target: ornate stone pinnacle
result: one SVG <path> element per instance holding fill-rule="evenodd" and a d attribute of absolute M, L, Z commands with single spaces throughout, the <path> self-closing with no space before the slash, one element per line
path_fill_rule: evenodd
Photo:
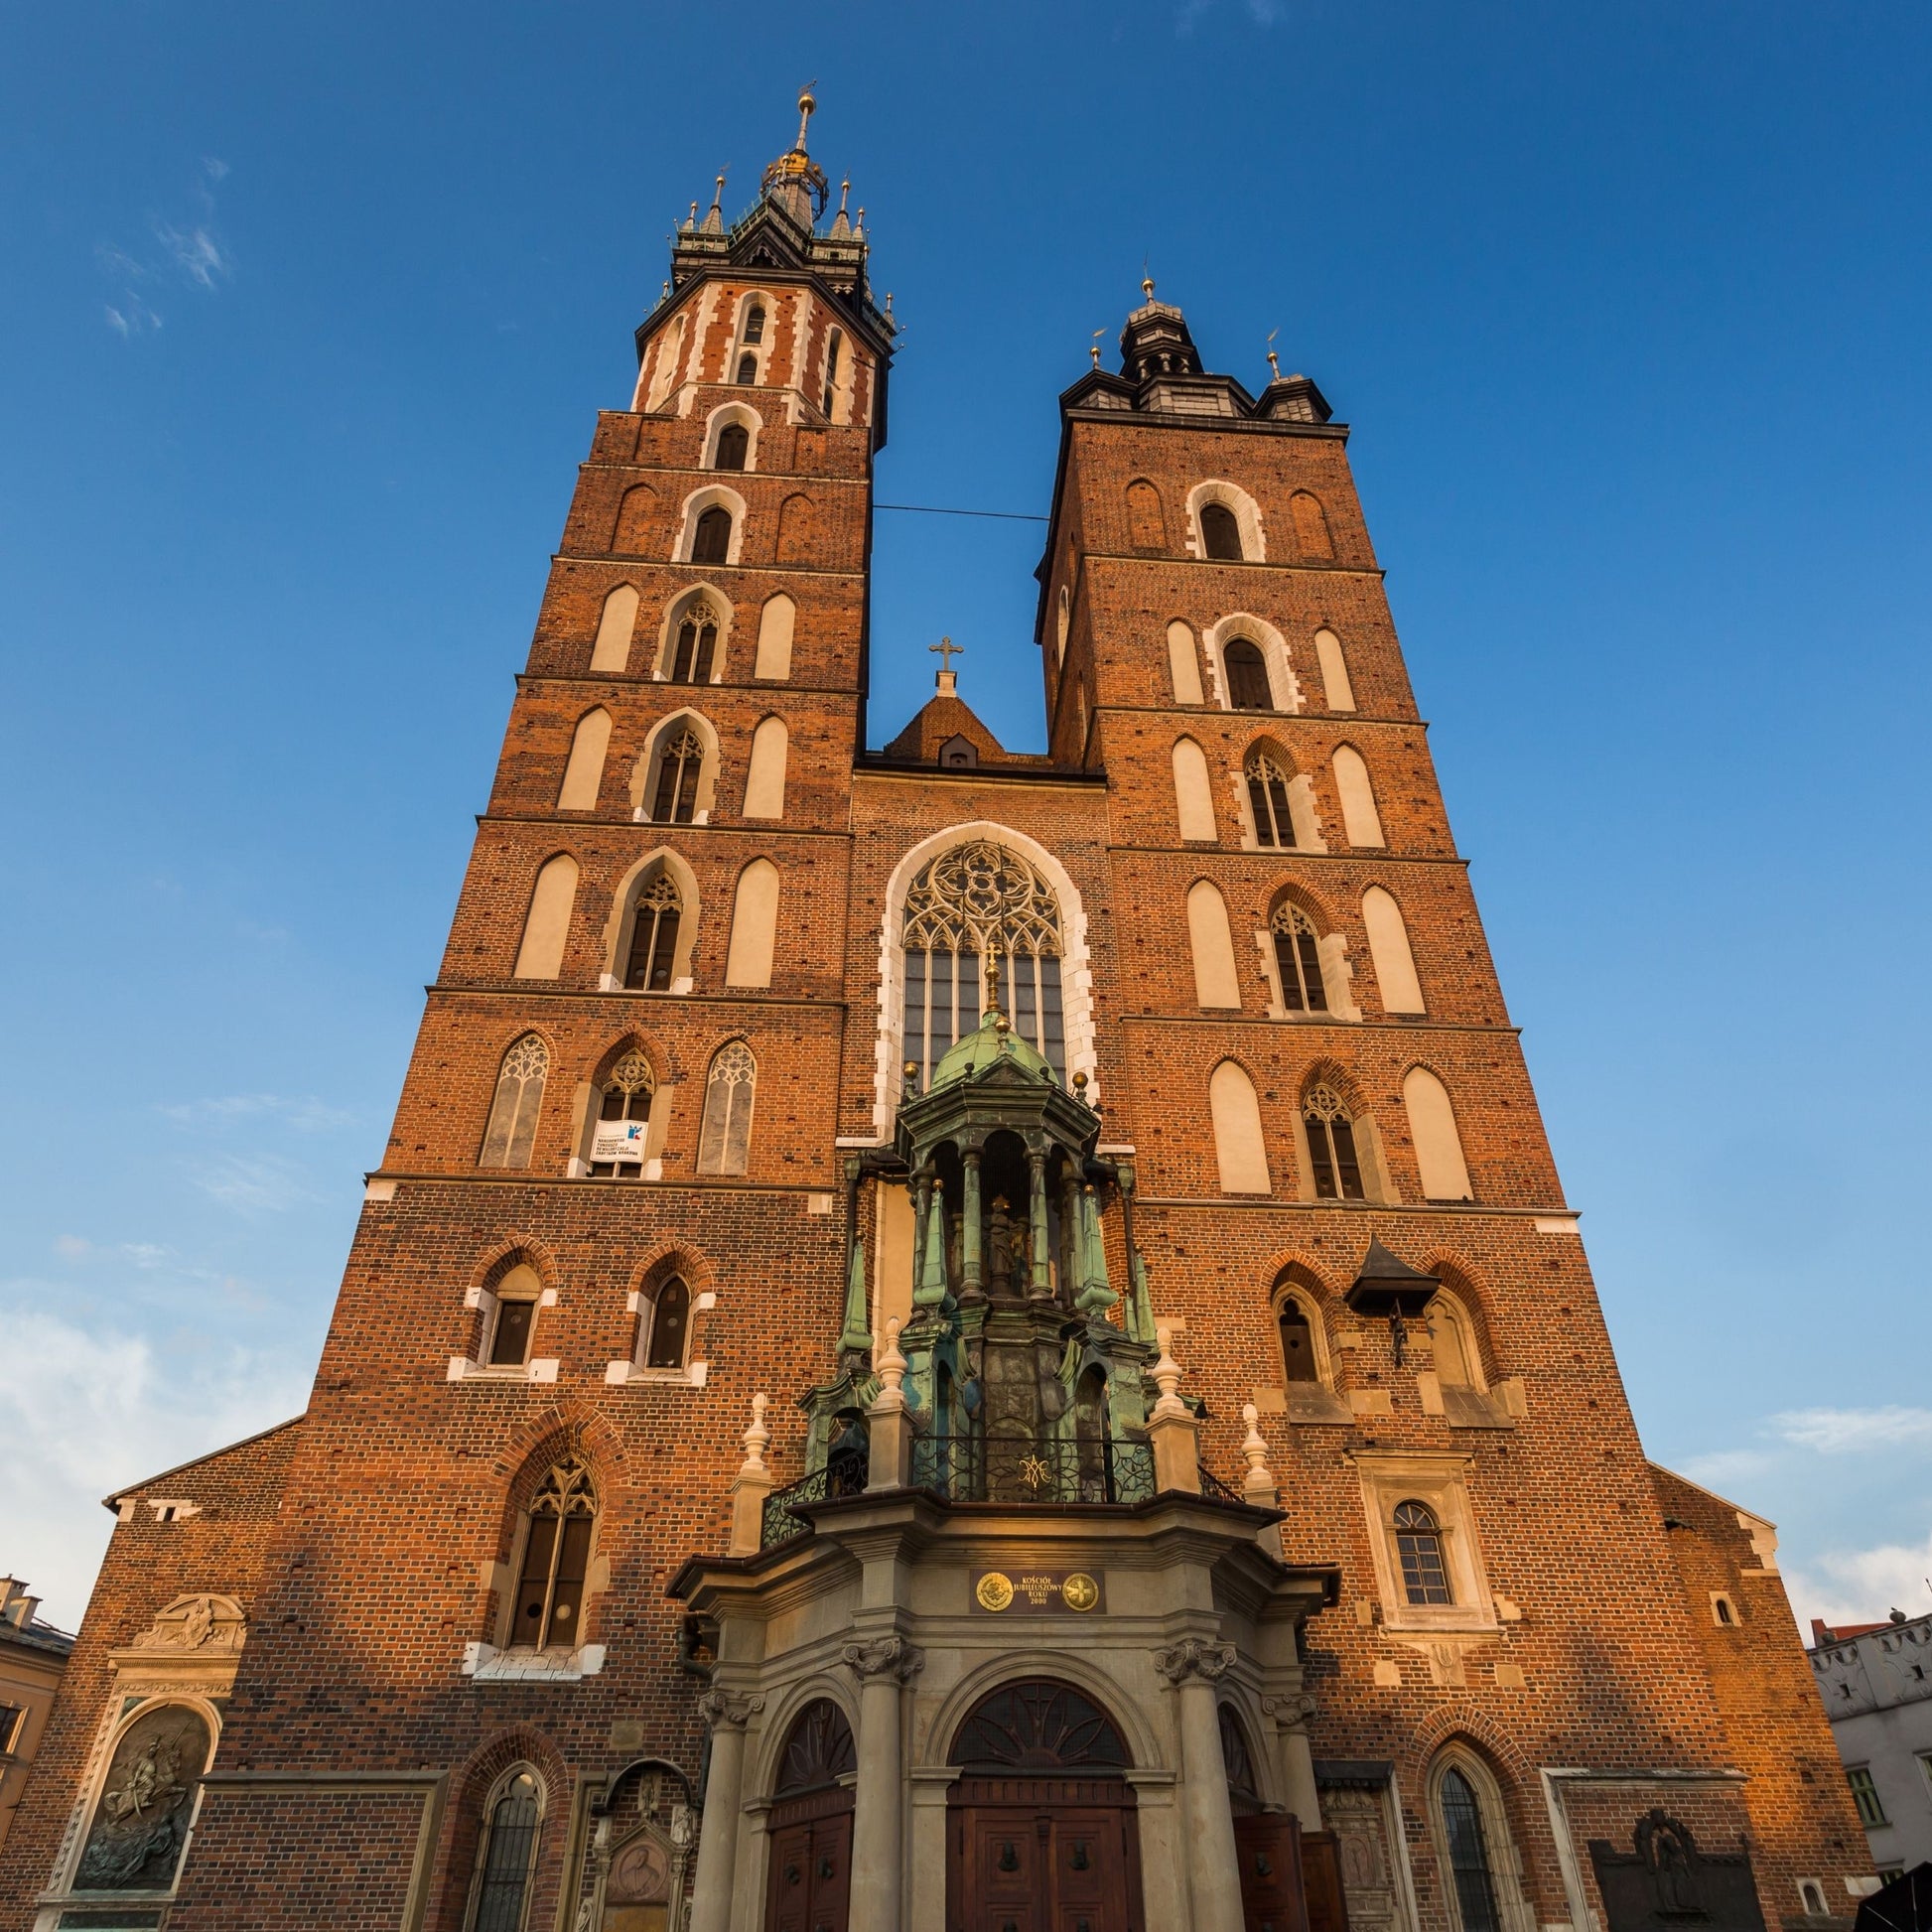
<path fill-rule="evenodd" d="M 1267 1445 L 1259 1430 L 1257 1406 L 1251 1402 L 1244 1405 L 1241 1412 L 1247 1431 L 1242 1447 L 1243 1452 L 1249 1463 L 1250 1478 L 1259 1477 L 1272 1482 L 1272 1475 L 1266 1466 Z"/>
<path fill-rule="evenodd" d="M 763 1421 L 769 1398 L 760 1391 L 752 1397 L 753 1419 L 742 1440 L 746 1452 L 746 1460 L 741 1469 L 741 1474 L 762 1474 L 767 1471 L 763 1459 L 763 1449 L 768 1443 L 770 1434 Z"/>
<path fill-rule="evenodd" d="M 1157 1418 L 1188 1418 L 1188 1411 L 1177 1395 L 1177 1390 L 1183 1371 L 1172 1355 L 1172 1328 L 1162 1323 L 1156 1330 L 1158 1357 L 1150 1372 L 1161 1392 L 1152 1415 Z"/>

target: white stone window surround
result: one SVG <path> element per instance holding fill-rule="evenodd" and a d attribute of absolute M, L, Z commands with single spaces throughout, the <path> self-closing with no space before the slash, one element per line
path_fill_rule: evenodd
<path fill-rule="evenodd" d="M 1082 896 L 1059 860 L 1032 837 L 995 821 L 975 819 L 935 833 L 906 850 L 888 880 L 882 915 L 876 1054 L 874 1119 L 881 1141 L 889 1139 L 902 1085 L 904 958 L 901 936 L 906 897 L 916 876 L 939 853 L 980 840 L 1006 846 L 1034 866 L 1053 890 L 1061 916 L 1061 994 L 1067 1079 L 1082 1071 L 1088 1075 L 1087 1099 L 1100 1099 L 1096 1051 L 1092 961 Z"/>
<path fill-rule="evenodd" d="M 670 714 L 651 729 L 633 768 L 630 781 L 633 823 L 653 824 L 650 813 L 657 781 L 657 767 L 663 748 L 688 725 L 703 747 L 691 825 L 708 825 L 716 799 L 722 750 L 716 728 L 702 712 L 689 707 Z"/>
<path fill-rule="evenodd" d="M 626 1295 L 626 1311 L 634 1317 L 632 1355 L 607 1363 L 604 1381 L 613 1387 L 637 1384 L 704 1389 L 708 1380 L 708 1360 L 694 1358 L 690 1352 L 696 1347 L 696 1315 L 716 1309 L 718 1294 L 710 1290 L 691 1294 L 690 1318 L 686 1339 L 687 1360 L 679 1367 L 649 1367 L 644 1364 L 649 1344 L 654 1298 L 639 1287 Z M 690 1284 L 690 1271 L 674 1265 L 664 1271 L 667 1280 L 674 1273 Z"/>
<path fill-rule="evenodd" d="M 694 489 L 685 499 L 674 538 L 671 562 L 687 564 L 692 562 L 691 551 L 698 521 L 705 510 L 715 505 L 723 505 L 732 515 L 732 533 L 725 562 L 729 567 L 741 564 L 747 517 L 746 500 L 737 490 L 722 483 L 711 483 Z"/>
<path fill-rule="evenodd" d="M 1352 997 L 1353 966 L 1348 956 L 1347 935 L 1331 929 L 1316 908 L 1285 894 L 1278 894 L 1271 903 L 1271 923 L 1257 930 L 1254 935 L 1260 959 L 1260 971 L 1268 996 L 1267 1018 L 1278 1022 L 1306 1024 L 1360 1024 L 1364 1016 Z M 1272 919 L 1274 909 L 1285 903 L 1291 904 L 1310 917 L 1315 927 L 1317 956 L 1327 1008 L 1323 1012 L 1291 1011 L 1284 998 Z"/>
<path fill-rule="evenodd" d="M 625 873 L 614 896 L 604 937 L 605 966 L 600 976 L 599 991 L 642 999 L 661 999 L 688 994 L 694 989 L 691 962 L 698 933 L 701 903 L 696 876 L 686 861 L 670 847 L 658 845 L 640 857 Z M 678 889 L 682 902 L 671 986 L 665 993 L 624 987 L 621 967 L 626 956 L 639 883 L 649 868 L 659 865 L 670 875 Z"/>
<path fill-rule="evenodd" d="M 676 634 L 687 613 L 699 602 L 708 603 L 718 618 L 710 684 L 723 683 L 735 622 L 735 608 L 729 598 L 715 586 L 704 581 L 677 594 L 666 605 L 650 675 L 654 681 L 668 682 L 675 662 Z M 734 543 L 740 533 L 735 525 Z"/>
<path fill-rule="evenodd" d="M 1370 1544 L 1384 1629 L 1400 1634 L 1485 1634 L 1500 1630 L 1497 1604 L 1489 1585 L 1465 1477 L 1471 1459 L 1460 1451 L 1357 1450 L 1344 1454 L 1355 1466 L 1368 1523 Z M 1398 1504 L 1412 1500 L 1424 1504 L 1436 1518 L 1453 1601 L 1448 1605 L 1412 1604 L 1403 1586 L 1391 1519 Z"/>
<path fill-rule="evenodd" d="M 560 1363 L 558 1359 L 533 1357 L 520 1364 L 490 1365 L 486 1358 L 501 1303 L 494 1292 L 479 1283 L 465 1291 L 464 1308 L 477 1312 L 475 1354 L 449 1357 L 446 1379 L 452 1383 L 477 1380 L 497 1382 L 556 1383 Z M 538 1311 L 558 1307 L 558 1291 L 547 1284 L 536 1298 Z M 522 1263 L 534 1269 L 536 1265 L 525 1256 Z M 532 1322 L 532 1341 L 536 1329 Z"/>
<path fill-rule="evenodd" d="M 631 407 L 634 413 L 656 413 L 676 389 L 686 342 L 691 333 L 687 310 L 669 318 L 653 339 L 640 364 Z"/>
<path fill-rule="evenodd" d="M 1329 850 L 1324 837 L 1311 773 L 1300 770 L 1286 749 L 1274 737 L 1262 736 L 1248 743 L 1228 772 L 1241 850 L 1277 852 L 1284 848 L 1260 845 L 1245 766 L 1258 754 L 1277 763 L 1286 774 L 1289 809 L 1297 853 L 1325 855 Z"/>
<path fill-rule="evenodd" d="M 1365 1107 L 1348 1112 L 1366 1203 L 1375 1204 L 1396 1204 L 1400 1198 L 1390 1178 L 1379 1128 L 1371 1112 Z M 1305 1202 L 1327 1206 L 1327 1198 L 1316 1196 L 1313 1190 L 1313 1169 L 1305 1117 L 1307 1098 L 1317 1084 L 1335 1085 L 1331 1068 L 1316 1067 L 1297 1094 L 1292 1111 L 1292 1127 L 1299 1170 L 1296 1197 Z M 1353 1098 L 1336 1086 L 1336 1090 L 1348 1108 L 1355 1109 Z"/>
<path fill-rule="evenodd" d="M 573 1142 L 576 1151 L 568 1163 L 568 1178 L 591 1179 L 615 1185 L 632 1185 L 661 1179 L 663 1150 L 667 1142 L 675 1095 L 680 1082 L 668 1077 L 661 1064 L 662 1055 L 633 1034 L 609 1053 L 605 1079 L 626 1052 L 635 1049 L 650 1066 L 653 1078 L 641 1175 L 633 1176 L 599 1176 L 591 1174 L 590 1147 L 604 1092 L 604 1082 L 591 1079 L 580 1081 L 572 1097 L 571 1108 L 575 1128 Z"/>
<path fill-rule="evenodd" d="M 1222 710 L 1233 711 L 1223 653 L 1226 645 L 1239 638 L 1259 648 L 1269 680 L 1272 707 L 1277 715 L 1299 715 L 1305 708 L 1305 693 L 1294 669 L 1288 641 L 1277 627 L 1249 612 L 1239 612 L 1222 617 L 1202 631 L 1201 641 L 1209 675 L 1210 702 Z"/>
<path fill-rule="evenodd" d="M 1265 563 L 1267 559 L 1265 528 L 1258 502 L 1243 487 L 1225 479 L 1208 479 L 1194 485 L 1187 495 L 1184 507 L 1185 522 L 1184 541 L 1188 554 L 1199 560 L 1207 560 L 1201 533 L 1199 511 L 1205 503 L 1219 503 L 1233 512 L 1240 532 L 1244 564 Z M 1208 560 L 1225 563 L 1233 560 Z"/>
<path fill-rule="evenodd" d="M 753 354 L 757 361 L 756 386 L 764 386 L 781 308 L 781 299 L 775 292 L 754 287 L 744 292 L 738 300 L 735 325 L 724 365 L 719 374 L 720 383 L 739 386 L 738 368 L 744 354 Z M 758 343 L 747 342 L 746 333 L 754 306 L 763 311 L 760 339 Z"/>
<path fill-rule="evenodd" d="M 484 1679 L 569 1681 L 602 1673 L 608 1648 L 601 1641 L 574 1646 L 552 1645 L 540 1650 L 528 1645 L 476 1640 L 463 1645 L 462 1673 Z M 507 1561 L 485 1558 L 479 1563 L 479 1584 L 497 1598 L 494 1636 L 505 1637 L 514 1618 L 516 1595 L 533 1523 L 528 1501 L 518 1512 Z M 611 1589 L 610 1560 L 605 1547 L 603 1489 L 593 1476 L 594 1525 L 579 1613 L 580 1627 L 590 1627 L 595 1604 Z"/>
<path fill-rule="evenodd" d="M 755 474 L 758 468 L 758 454 L 763 423 L 762 415 L 750 404 L 740 401 L 731 401 L 715 406 L 706 419 L 701 468 L 710 471 L 716 470 L 719 435 L 724 428 L 734 424 L 744 427 L 749 433 L 747 456 L 742 471 L 720 472 L 724 475 Z"/>

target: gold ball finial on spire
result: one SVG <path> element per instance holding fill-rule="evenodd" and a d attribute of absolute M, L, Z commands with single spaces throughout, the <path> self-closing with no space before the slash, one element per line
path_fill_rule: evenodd
<path fill-rule="evenodd" d="M 1266 358 L 1270 366 L 1273 380 L 1279 381 L 1281 377 L 1279 368 L 1278 355 L 1273 345 L 1279 330 L 1271 331 L 1267 340 Z"/>
<path fill-rule="evenodd" d="M 1145 274 L 1141 286 L 1146 300 L 1152 302 L 1156 286 L 1154 279 L 1149 275 Z"/>
<path fill-rule="evenodd" d="M 807 124 L 817 105 L 811 82 L 801 89 L 797 102 L 801 117 L 796 146 L 801 151 L 806 148 Z"/>

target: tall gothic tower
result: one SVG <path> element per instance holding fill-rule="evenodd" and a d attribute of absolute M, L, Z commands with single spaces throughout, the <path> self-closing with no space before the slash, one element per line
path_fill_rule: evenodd
<path fill-rule="evenodd" d="M 871 490 L 896 332 L 870 295 L 864 228 L 829 199 L 802 122 L 742 220 L 691 211 L 639 349 L 631 406 L 601 415 L 553 568 L 450 938 L 304 1418 L 112 1498 L 120 1520 L 0 1880 L 17 1925 L 769 1932 L 1239 1932 L 1829 1929 L 1862 1892 L 1863 1850 L 1760 1519 L 1645 1462 L 1434 774 L 1346 461 L 1346 435 L 1313 382 L 1207 374 L 1180 312 L 1145 289 L 1111 371 L 1066 390 L 1039 606 L 1048 753 L 1008 754 L 961 699 L 955 672 L 882 754 L 865 751 Z"/>

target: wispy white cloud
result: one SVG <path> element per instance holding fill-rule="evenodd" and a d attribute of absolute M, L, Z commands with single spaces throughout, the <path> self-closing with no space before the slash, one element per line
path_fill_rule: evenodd
<path fill-rule="evenodd" d="M 343 1109 L 333 1107 L 314 1097 L 291 1097 L 260 1093 L 208 1097 L 187 1102 L 158 1104 L 156 1111 L 182 1127 L 220 1126 L 267 1117 L 302 1131 L 323 1131 L 351 1125 L 355 1116 Z"/>
<path fill-rule="evenodd" d="M 210 294 L 233 275 L 233 259 L 216 226 L 213 188 L 228 176 L 228 165 L 216 158 L 204 156 L 198 180 L 191 191 L 194 212 L 184 217 L 156 216 L 149 220 L 149 245 L 131 249 L 110 241 L 98 244 L 94 253 L 102 270 L 117 286 L 111 300 L 103 304 L 106 324 L 125 341 L 163 328 L 164 320 L 148 296 L 157 289 L 186 286 Z"/>
<path fill-rule="evenodd" d="M 112 1520 L 98 1505 L 102 1495 L 299 1413 L 306 1400 L 307 1376 L 292 1358 L 227 1346 L 164 1357 L 147 1337 L 102 1323 L 89 1328 L 33 1308 L 29 1294 L 7 1311 L 7 1345 L 0 1353 L 0 1439 L 11 1445 L 5 1563 L 43 1595 L 49 1619 L 72 1629 L 80 1616 Z M 39 1285 L 39 1300 L 52 1298 L 52 1286 Z"/>
<path fill-rule="evenodd" d="M 1742 1484 L 1765 1473 L 1775 1465 L 1775 1456 L 1760 1450 L 1744 1449 L 1716 1451 L 1686 1459 L 1681 1471 L 1694 1482 L 1726 1494 L 1729 1486 Z"/>
<path fill-rule="evenodd" d="M 246 1156 L 230 1154 L 190 1171 L 194 1183 L 219 1203 L 245 1215 L 282 1212 L 300 1203 L 320 1199 L 304 1168 L 280 1155 L 269 1154 Z"/>
<path fill-rule="evenodd" d="M 1785 1567 L 1787 1588 L 1802 1625 L 1815 1615 L 1831 1623 L 1880 1621 L 1894 1606 L 1915 1617 L 1932 1609 L 1932 1533 L 1918 1545 L 1890 1543 L 1863 1550 L 1826 1552 L 1798 1568 Z"/>
<path fill-rule="evenodd" d="M 1769 1431 L 1791 1444 L 1823 1453 L 1844 1454 L 1915 1445 L 1932 1445 L 1932 1409 L 1890 1405 L 1866 1409 L 1813 1408 L 1783 1412 L 1770 1418 Z"/>

